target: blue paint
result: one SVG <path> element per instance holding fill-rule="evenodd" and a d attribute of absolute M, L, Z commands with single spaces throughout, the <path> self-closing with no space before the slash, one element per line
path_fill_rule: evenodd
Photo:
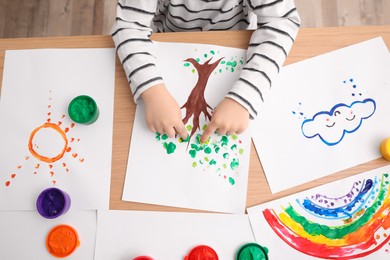
<path fill-rule="evenodd" d="M 308 198 L 304 199 L 302 203 L 297 199 L 297 203 L 301 205 L 307 212 L 318 217 L 328 219 L 340 219 L 351 218 L 354 214 L 358 212 L 364 207 L 366 208 L 367 199 L 375 192 L 374 183 L 370 178 L 365 183 L 363 188 L 351 202 L 347 205 L 336 208 L 330 209 L 317 205 L 310 200 Z M 378 183 L 375 177 L 375 184 Z M 370 194 L 366 194 L 371 190 Z M 365 195 L 367 195 L 365 199 Z"/>
<path fill-rule="evenodd" d="M 347 105 L 343 103 L 336 104 L 330 111 L 321 111 L 315 114 L 312 118 L 313 119 L 308 119 L 304 120 L 301 126 L 301 131 L 303 135 L 307 138 L 313 138 L 317 136 L 321 139 L 321 141 L 325 143 L 326 145 L 331 146 L 338 144 L 344 137 L 346 133 L 347 134 L 352 133 L 359 129 L 364 119 L 366 119 L 370 117 L 375 113 L 376 109 L 376 103 L 373 99 L 369 98 L 362 101 L 354 101 L 351 105 Z M 350 130 L 343 130 L 341 137 L 338 141 L 334 142 L 329 142 L 322 137 L 319 133 L 317 133 L 311 136 L 305 135 L 304 131 L 303 130 L 305 124 L 314 121 L 317 116 L 324 114 L 329 116 L 333 116 L 334 112 L 339 108 L 342 107 L 346 107 L 350 108 L 354 105 L 358 103 L 366 103 L 368 102 L 372 102 L 374 107 L 373 111 L 370 115 L 361 118 L 359 124 L 354 129 Z"/>

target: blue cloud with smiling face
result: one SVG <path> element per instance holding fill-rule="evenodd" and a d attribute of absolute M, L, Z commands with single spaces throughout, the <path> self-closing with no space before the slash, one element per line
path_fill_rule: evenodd
<path fill-rule="evenodd" d="M 371 117 L 375 113 L 376 107 L 376 102 L 372 99 L 369 98 L 362 101 L 356 101 L 348 105 L 341 103 L 337 104 L 329 111 L 322 111 L 317 113 L 310 119 L 304 120 L 301 126 L 301 131 L 306 138 L 313 138 L 317 136 L 321 139 L 321 141 L 330 146 L 336 145 L 344 138 L 345 134 L 353 133 L 359 129 L 364 119 Z"/>

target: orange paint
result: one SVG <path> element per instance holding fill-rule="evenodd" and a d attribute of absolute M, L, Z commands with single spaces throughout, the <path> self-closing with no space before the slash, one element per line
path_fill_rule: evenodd
<path fill-rule="evenodd" d="M 38 172 L 34 172 L 34 175 L 38 174 L 36 173 Z"/>
<path fill-rule="evenodd" d="M 79 160 L 82 164 L 84 162 L 84 158 L 80 158 Z"/>
<path fill-rule="evenodd" d="M 75 158 L 79 155 L 77 153 L 73 153 L 72 156 L 74 158 Z"/>
<path fill-rule="evenodd" d="M 40 164 L 36 164 L 35 168 L 38 169 L 40 166 Z"/>
<path fill-rule="evenodd" d="M 70 226 L 66 225 L 58 225 L 50 231 L 47 237 L 46 241 L 46 245 L 49 253 L 56 257 L 66 257 L 72 254 L 75 250 L 80 244 L 77 231 Z"/>
<path fill-rule="evenodd" d="M 61 121 L 58 121 L 58 126 L 59 126 L 63 123 Z"/>
<path fill-rule="evenodd" d="M 49 110 L 51 107 L 51 105 L 48 105 Z"/>
<path fill-rule="evenodd" d="M 72 129 L 75 125 L 75 123 L 71 123 L 71 127 Z"/>
<path fill-rule="evenodd" d="M 23 166 L 19 165 L 18 164 L 17 169 L 21 169 L 22 167 Z"/>
<path fill-rule="evenodd" d="M 71 147 L 67 147 L 66 152 L 70 152 L 72 148 Z"/>
<path fill-rule="evenodd" d="M 64 131 L 66 134 L 69 130 L 69 128 L 67 126 Z"/>
<path fill-rule="evenodd" d="M 54 173 L 52 170 L 50 173 L 51 177 L 53 177 Z"/>
<path fill-rule="evenodd" d="M 28 160 L 30 157 L 29 156 L 25 156 L 25 160 Z"/>
<path fill-rule="evenodd" d="M 6 181 L 5 184 L 7 187 L 10 185 L 10 181 Z"/>
<path fill-rule="evenodd" d="M 16 176 L 16 174 L 11 174 L 11 178 L 14 179 Z"/>
<path fill-rule="evenodd" d="M 47 115 L 50 116 L 51 114 L 51 112 L 48 112 Z"/>
<path fill-rule="evenodd" d="M 62 114 L 61 118 L 65 118 L 65 116 L 66 115 Z"/>
<path fill-rule="evenodd" d="M 51 163 L 56 161 L 62 158 L 64 154 L 68 144 L 68 141 L 65 134 L 60 127 L 54 124 L 50 123 L 44 123 L 43 125 L 33 130 L 33 131 L 30 136 L 28 147 L 32 155 L 41 161 L 43 161 L 47 163 Z M 50 157 L 46 157 L 39 154 L 34 150 L 32 141 L 36 133 L 43 128 L 50 128 L 56 131 L 61 136 L 65 143 L 64 147 L 60 153 L 56 156 L 51 158 Z"/>
<path fill-rule="evenodd" d="M 72 138 L 71 137 L 70 142 L 73 142 L 75 139 L 76 138 Z"/>
<path fill-rule="evenodd" d="M 56 181 L 54 180 L 52 182 L 54 186 L 56 183 Z"/>
<path fill-rule="evenodd" d="M 51 121 L 50 117 L 49 119 L 48 117 L 47 122 L 50 123 Z"/>
<path fill-rule="evenodd" d="M 66 167 L 66 163 L 62 163 L 63 167 Z"/>
<path fill-rule="evenodd" d="M 49 164 L 49 168 L 52 169 L 53 167 L 53 165 Z"/>

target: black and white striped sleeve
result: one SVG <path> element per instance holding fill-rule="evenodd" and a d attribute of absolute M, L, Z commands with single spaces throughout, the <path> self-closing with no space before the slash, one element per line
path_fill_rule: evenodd
<path fill-rule="evenodd" d="M 250 40 L 250 44 L 247 51 L 247 62 L 242 71 L 238 80 L 227 95 L 227 97 L 234 99 L 245 107 L 249 111 L 251 118 L 255 118 L 259 113 L 261 106 L 269 91 L 274 80 L 278 74 L 296 38 L 300 25 L 300 18 L 293 0 L 246 0 L 248 7 L 257 17 L 257 28 L 252 35 Z"/>
<path fill-rule="evenodd" d="M 157 8 L 158 0 L 119 0 L 116 15 L 116 20 L 112 30 L 112 35 L 117 51 L 118 56 L 126 73 L 135 102 L 137 101 L 141 93 L 150 87 L 163 82 L 162 78 L 159 74 L 156 68 L 156 61 L 153 43 L 149 38 L 152 33 L 151 23 Z"/>

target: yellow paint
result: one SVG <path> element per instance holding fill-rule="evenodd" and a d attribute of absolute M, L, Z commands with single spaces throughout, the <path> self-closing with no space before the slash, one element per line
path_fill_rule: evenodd
<path fill-rule="evenodd" d="M 380 146 L 380 151 L 383 157 L 384 158 L 389 161 L 390 161 L 390 138 L 388 138 L 383 141 L 382 142 Z"/>
<path fill-rule="evenodd" d="M 283 212 L 279 214 L 279 217 L 282 223 L 299 236 L 307 239 L 314 243 L 325 244 L 329 246 L 342 246 L 347 245 L 346 241 L 343 239 L 329 239 L 322 235 L 314 236 L 309 234 L 304 230 L 302 226 L 297 223 L 292 219 L 284 212 Z"/>

